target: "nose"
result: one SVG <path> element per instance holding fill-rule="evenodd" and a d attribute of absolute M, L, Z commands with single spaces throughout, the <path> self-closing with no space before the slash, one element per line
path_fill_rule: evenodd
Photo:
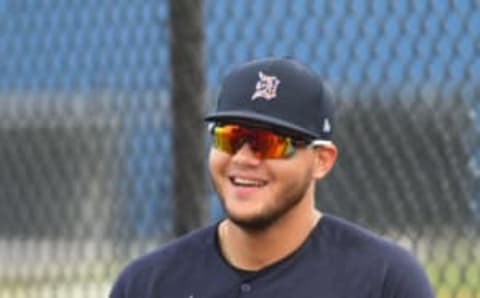
<path fill-rule="evenodd" d="M 235 153 L 232 157 L 232 162 L 236 163 L 240 165 L 247 165 L 254 166 L 258 165 L 261 161 L 261 160 L 258 153 L 253 150 L 248 142 L 245 142 Z"/>

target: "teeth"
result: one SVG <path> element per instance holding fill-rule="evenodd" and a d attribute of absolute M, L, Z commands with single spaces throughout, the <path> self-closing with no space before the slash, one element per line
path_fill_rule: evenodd
<path fill-rule="evenodd" d="M 257 187 L 265 185 L 266 183 L 262 181 L 256 180 L 254 180 L 243 178 L 234 177 L 233 180 L 234 184 L 246 186 L 255 186 Z"/>

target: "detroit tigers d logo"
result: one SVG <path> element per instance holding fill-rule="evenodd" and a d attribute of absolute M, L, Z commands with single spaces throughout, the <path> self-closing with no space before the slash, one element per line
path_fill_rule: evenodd
<path fill-rule="evenodd" d="M 267 100 L 271 100 L 277 96 L 277 90 L 279 83 L 280 85 L 280 81 L 277 77 L 273 76 L 269 76 L 260 71 L 259 74 L 259 79 L 257 83 L 256 84 L 256 89 L 254 93 L 250 99 L 254 100 L 258 98 L 263 98 Z"/>

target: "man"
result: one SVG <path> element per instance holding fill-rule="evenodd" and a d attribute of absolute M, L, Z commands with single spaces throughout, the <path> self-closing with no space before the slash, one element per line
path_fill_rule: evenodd
<path fill-rule="evenodd" d="M 328 214 L 322 214 L 315 206 L 315 181 L 324 178 L 333 167 L 337 157 L 337 149 L 331 140 L 333 125 L 333 103 L 321 79 L 304 66 L 292 60 L 271 58 L 251 62 L 241 66 L 227 76 L 220 92 L 216 112 L 207 116 L 213 138 L 209 159 L 211 177 L 225 211 L 226 218 L 218 223 L 185 236 L 155 252 L 136 260 L 121 274 L 112 291 L 110 298 L 226 298 L 230 297 L 281 298 L 343 297 L 354 298 L 430 298 L 434 295 L 428 279 L 416 260 L 403 249 L 351 223 Z"/>

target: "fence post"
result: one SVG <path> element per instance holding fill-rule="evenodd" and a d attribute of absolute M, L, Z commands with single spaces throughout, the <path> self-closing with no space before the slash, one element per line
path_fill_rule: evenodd
<path fill-rule="evenodd" d="M 203 0 L 170 0 L 170 63 L 172 79 L 172 109 L 173 133 L 172 152 L 174 157 L 173 168 L 174 222 L 174 236 L 179 236 L 206 223 L 208 214 L 207 189 L 205 181 L 205 132 L 202 118 L 204 114 L 205 100 L 204 55 Z"/>

